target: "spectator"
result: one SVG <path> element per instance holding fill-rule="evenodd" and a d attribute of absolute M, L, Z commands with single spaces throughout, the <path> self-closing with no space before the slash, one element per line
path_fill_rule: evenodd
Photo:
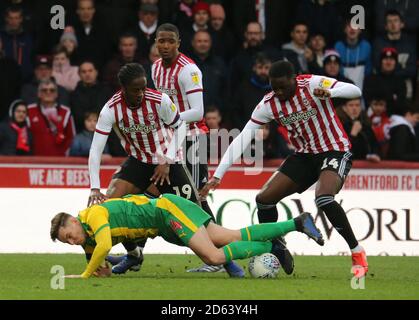
<path fill-rule="evenodd" d="M 242 48 L 233 59 L 231 63 L 229 80 L 230 84 L 229 86 L 231 95 L 235 94 L 241 81 L 245 80 L 249 80 L 252 74 L 252 69 L 256 55 L 261 52 L 267 55 L 272 62 L 280 59 L 284 56 L 277 49 L 264 44 L 263 39 L 264 37 L 261 26 L 258 22 L 250 22 L 247 26 L 245 34 L 245 40 Z"/>
<path fill-rule="evenodd" d="M 33 69 L 32 60 L 32 55 L 34 47 L 32 35 L 26 32 L 23 26 L 23 12 L 21 7 L 17 6 L 12 6 L 7 8 L 5 14 L 5 23 L 4 30 L 0 31 L 0 36 L 4 52 L 6 56 L 15 60 L 21 69 L 23 81 L 27 81 L 31 79 Z"/>
<path fill-rule="evenodd" d="M 79 59 L 77 47 L 78 47 L 78 43 L 73 27 L 69 26 L 64 29 L 62 36 L 60 38 L 59 46 L 64 48 L 67 52 L 67 54 L 70 60 L 70 64 L 74 66 L 78 66 L 80 62 L 80 59 Z"/>
<path fill-rule="evenodd" d="M 382 0 L 380 1 L 375 1 L 374 7 L 375 25 L 375 29 L 377 33 L 381 34 L 385 33 L 385 28 L 386 22 L 385 16 L 387 12 L 392 11 L 396 11 L 400 13 L 400 15 L 404 17 L 405 23 L 405 30 L 410 33 L 414 33 L 418 31 L 419 23 L 418 17 L 419 17 L 419 1 L 403 0 L 388 0 L 384 1 Z"/>
<path fill-rule="evenodd" d="M 254 64 L 252 68 L 252 74 L 250 79 L 243 79 L 243 80 L 238 87 L 233 100 L 233 126 L 242 130 L 247 122 L 250 118 L 255 106 L 257 105 L 266 94 L 272 90 L 269 81 L 269 72 L 272 62 L 267 56 L 262 53 L 256 55 Z"/>
<path fill-rule="evenodd" d="M 158 51 L 155 43 L 154 42 L 150 48 L 150 51 L 148 55 L 148 59 L 144 62 L 142 64 L 146 72 L 147 82 L 147 87 L 153 89 L 155 89 L 154 83 L 152 79 L 151 72 L 152 66 L 154 62 L 160 58 L 160 55 Z"/>
<path fill-rule="evenodd" d="M 296 14 L 296 20 L 305 22 L 310 32 L 316 34 L 320 33 L 324 35 L 326 42 L 332 44 L 336 42 L 340 35 L 339 27 L 342 23 L 341 17 L 334 1 L 322 0 L 303 0 L 299 2 Z"/>
<path fill-rule="evenodd" d="M 70 92 L 74 90 L 77 84 L 80 79 L 78 72 L 78 66 L 71 66 L 67 51 L 62 47 L 57 47 L 53 53 L 53 64 L 52 75 L 55 79 L 58 85 L 60 85 Z"/>
<path fill-rule="evenodd" d="M 415 162 L 419 161 L 419 151 L 416 142 L 417 139 L 414 127 L 419 123 L 419 110 L 418 106 L 412 106 L 407 108 L 403 116 L 397 115 L 392 115 L 390 119 L 389 132 L 389 147 L 388 158 L 392 160 L 415 161 Z"/>
<path fill-rule="evenodd" d="M 52 64 L 51 57 L 46 55 L 40 55 L 36 57 L 34 76 L 33 80 L 29 83 L 25 84 L 22 88 L 20 96 L 28 105 L 32 104 L 37 102 L 38 98 L 38 88 L 41 81 L 51 80 L 55 82 L 55 80 L 52 75 Z M 58 100 L 61 104 L 65 105 L 69 105 L 70 99 L 69 92 L 63 87 L 57 84 L 58 90 Z"/>
<path fill-rule="evenodd" d="M 217 130 L 221 129 L 222 117 L 220 111 L 217 107 L 213 106 L 209 106 L 206 111 L 204 116 L 206 124 L 209 130 Z"/>
<path fill-rule="evenodd" d="M 84 116 L 86 112 L 93 112 L 100 113 L 100 111 L 104 105 L 112 95 L 113 92 L 107 87 L 99 83 L 97 79 L 98 75 L 98 71 L 92 62 L 86 61 L 80 65 L 79 70 L 80 81 L 78 83 L 76 89 L 72 92 L 70 97 L 72 114 L 74 118 L 77 132 L 81 132 L 84 127 Z"/>
<path fill-rule="evenodd" d="M 233 57 L 236 50 L 236 40 L 233 33 L 226 24 L 226 17 L 224 7 L 220 4 L 215 3 L 210 5 L 210 31 L 212 39 L 212 49 L 214 54 L 223 58 L 225 63 L 229 63 Z"/>
<path fill-rule="evenodd" d="M 361 88 L 363 87 L 363 83 L 365 76 L 371 75 L 372 69 L 372 65 L 371 44 L 366 40 L 361 38 L 361 29 L 352 27 L 351 20 L 346 20 L 344 31 L 345 35 L 345 40 L 339 41 L 335 44 L 335 49 L 340 55 L 343 68 L 343 74 L 348 78 L 352 80 L 354 84 Z"/>
<path fill-rule="evenodd" d="M 158 15 L 159 13 L 157 5 L 153 4 L 142 4 L 138 12 L 138 18 L 137 25 L 132 33 L 136 35 L 137 39 L 137 48 L 139 57 L 143 60 L 147 60 L 150 50 L 151 45 L 154 43 L 156 35 L 156 31 L 158 24 Z"/>
<path fill-rule="evenodd" d="M 203 94 L 204 102 L 204 106 L 217 104 L 223 111 L 225 103 L 225 99 L 227 92 L 227 81 L 226 76 L 227 70 L 223 61 L 220 57 L 214 56 L 211 52 L 211 37 L 208 31 L 201 31 L 196 32 L 194 35 L 192 45 L 193 51 L 190 56 L 202 72 L 203 86 L 205 89 Z"/>
<path fill-rule="evenodd" d="M 0 121 L 5 119 L 7 116 L 10 103 L 19 96 L 19 94 L 21 83 L 21 73 L 20 68 L 15 60 L 11 58 L 6 57 L 2 45 L 2 40 L 0 36 Z"/>
<path fill-rule="evenodd" d="M 197 1 L 195 0 L 179 0 L 175 5 L 173 11 L 172 9 L 173 14 L 171 20 L 172 23 L 178 26 L 182 26 L 182 28 L 186 28 L 187 29 L 192 26 L 193 20 L 193 7 Z"/>
<path fill-rule="evenodd" d="M 233 9 L 231 15 L 235 34 L 240 35 L 240 40 L 243 40 L 242 36 L 245 33 L 247 25 L 252 21 L 258 22 L 261 26 L 263 34 L 266 35 L 266 44 L 273 46 L 279 46 L 287 40 L 291 28 L 291 24 L 295 15 L 297 1 L 281 0 L 233 0 L 231 5 Z"/>
<path fill-rule="evenodd" d="M 308 63 L 308 67 L 310 71 L 310 73 L 318 75 L 322 74 L 323 70 L 323 61 L 325 52 L 326 44 L 325 38 L 322 34 L 318 33 L 314 33 L 310 36 L 309 41 L 309 48 L 312 50 L 313 54 L 313 60 Z"/>
<path fill-rule="evenodd" d="M 96 9 L 94 0 L 78 0 L 77 3 L 76 18 L 72 25 L 74 27 L 77 39 L 79 44 L 78 49 L 79 57 L 81 61 L 87 60 L 92 61 L 100 68 L 103 67 L 109 56 L 111 40 L 110 41 L 106 27 L 102 20 L 96 13 Z"/>
<path fill-rule="evenodd" d="M 202 1 L 198 1 L 192 8 L 193 13 L 192 17 L 193 21 L 192 25 L 184 27 L 185 26 L 181 26 L 180 30 L 181 36 L 182 41 L 180 47 L 180 51 L 189 54 L 193 51 L 191 46 L 194 36 L 194 34 L 198 31 L 204 30 L 208 30 L 208 25 L 210 18 L 210 7 L 206 2 Z"/>
<path fill-rule="evenodd" d="M 67 155 L 72 141 L 74 137 L 75 133 L 74 121 L 69 108 L 58 103 L 57 84 L 50 80 L 40 82 L 38 90 L 38 94 L 39 102 L 28 106 L 28 114 L 29 126 L 33 136 L 33 154 L 37 156 L 63 156 Z"/>
<path fill-rule="evenodd" d="M 295 70 L 298 74 L 305 73 L 309 73 L 308 64 L 314 60 L 313 51 L 307 46 L 308 34 L 308 28 L 306 24 L 301 22 L 297 22 L 293 27 L 290 35 L 291 37 L 291 42 L 284 44 L 282 47 L 285 57 L 291 62 L 293 62 Z"/>
<path fill-rule="evenodd" d="M 94 112 L 86 112 L 84 115 L 84 127 L 83 131 L 77 134 L 74 139 L 71 145 L 70 152 L 70 156 L 88 157 L 90 149 L 92 143 L 95 130 L 98 119 L 98 113 Z M 104 154 L 109 154 L 109 151 L 107 145 L 105 147 Z"/>
<path fill-rule="evenodd" d="M 0 155 L 27 155 L 31 154 L 31 147 L 32 137 L 26 121 L 28 112 L 27 106 L 23 100 L 14 100 L 10 106 L 9 113 L 9 119 L 4 121 L 0 125 Z"/>
<path fill-rule="evenodd" d="M 379 162 L 381 159 L 378 153 L 379 149 L 378 144 L 373 131 L 366 115 L 362 110 L 361 105 L 361 100 L 360 98 L 349 100 L 343 105 L 342 112 L 338 112 L 344 128 L 349 138 L 352 145 L 351 151 L 354 159 L 365 160 L 365 159 L 374 162 Z"/>
<path fill-rule="evenodd" d="M 118 80 L 117 75 L 119 71 L 122 66 L 128 63 L 135 62 L 144 63 L 145 61 L 140 60 L 137 51 L 138 46 L 137 43 L 137 38 L 134 34 L 130 33 L 126 33 L 121 35 L 119 39 L 119 46 L 118 44 L 119 53 L 111 60 L 107 62 L 103 71 L 103 80 L 104 84 L 110 87 L 113 91 L 117 91 L 120 87 Z"/>
<path fill-rule="evenodd" d="M 384 157 L 387 153 L 388 143 L 387 135 L 386 137 L 387 128 L 390 122 L 390 119 L 387 113 L 387 101 L 386 96 L 378 91 L 378 92 L 371 94 L 369 101 L 369 106 L 367 111 L 367 115 L 369 119 L 377 141 L 380 147 L 381 153 Z"/>
<path fill-rule="evenodd" d="M 404 110 L 406 107 L 406 86 L 402 77 L 396 75 L 396 70 L 398 55 L 396 48 L 383 48 L 381 55 L 381 61 L 379 73 L 368 76 L 365 80 L 363 93 L 367 101 L 370 99 L 370 95 L 376 91 L 381 90 L 385 91 L 387 97 L 388 97 L 386 102 L 388 115 L 396 114 L 400 115 L 404 114 Z"/>
<path fill-rule="evenodd" d="M 342 75 L 341 68 L 341 60 L 340 56 L 338 52 L 334 50 L 327 50 L 324 55 L 323 64 L 324 71 L 322 72 L 325 76 L 330 77 L 342 82 L 353 83 L 351 80 Z M 332 100 L 335 107 L 337 108 L 343 105 L 346 101 L 346 99 L 340 98 L 333 98 Z"/>
<path fill-rule="evenodd" d="M 407 91 L 406 97 L 410 100 L 413 96 L 413 85 L 416 75 L 416 36 L 408 35 L 403 32 L 404 24 L 402 17 L 399 12 L 394 10 L 386 12 L 385 25 L 386 35 L 376 37 L 374 44 L 374 49 L 375 55 L 374 60 L 375 66 L 379 69 L 381 60 L 380 59 L 380 54 L 385 47 L 392 47 L 396 49 L 398 53 L 399 68 L 396 69 L 396 74 L 401 76 L 405 79 Z"/>

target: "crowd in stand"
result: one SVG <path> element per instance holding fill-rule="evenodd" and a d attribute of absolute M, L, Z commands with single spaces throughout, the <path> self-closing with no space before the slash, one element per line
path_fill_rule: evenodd
<path fill-rule="evenodd" d="M 210 129 L 243 128 L 256 105 L 270 89 L 268 74 L 271 63 L 282 58 L 292 62 L 298 74 L 310 73 L 331 77 L 357 85 L 363 92 L 363 98 L 348 101 L 336 99 L 334 103 L 344 128 L 352 142 L 354 158 L 377 162 L 383 159 L 419 161 L 419 84 L 417 71 L 419 39 L 419 1 L 397 0 L 354 1 L 342 0 L 207 0 L 77 0 L 55 1 L 2 0 L 0 6 L 0 155 L 87 156 L 100 109 L 119 88 L 117 74 L 121 66 L 130 62 L 140 62 L 148 72 L 148 86 L 154 88 L 150 75 L 151 65 L 160 57 L 154 43 L 156 29 L 161 23 L 171 22 L 179 27 L 181 38 L 181 51 L 193 59 L 203 73 L 205 116 Z M 270 123 L 259 138 L 264 140 L 264 154 L 266 158 L 283 158 L 292 152 L 283 128 Z M 65 10 L 65 29 L 51 28 L 51 6 L 61 4 Z M 365 29 L 354 28 L 352 5 L 361 5 L 365 10 Z M 125 156 L 117 137 L 111 135 L 106 151 L 109 156 Z"/>

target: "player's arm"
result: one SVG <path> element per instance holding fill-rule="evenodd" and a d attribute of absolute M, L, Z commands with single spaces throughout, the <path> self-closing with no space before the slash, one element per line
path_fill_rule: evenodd
<path fill-rule="evenodd" d="M 87 221 L 89 225 L 94 233 L 96 245 L 91 256 L 91 258 L 85 270 L 81 275 L 82 278 L 89 278 L 94 272 L 100 268 L 105 259 L 112 247 L 112 241 L 110 228 L 109 223 L 109 216 L 107 210 L 101 206 L 93 207 L 94 212 L 89 213 L 89 217 Z"/>
<path fill-rule="evenodd" d="M 184 88 L 187 97 L 188 103 L 191 108 L 180 113 L 180 118 L 188 123 L 193 122 L 197 122 L 202 120 L 204 113 L 203 95 L 202 74 L 198 67 L 195 65 L 186 65 L 179 75 L 179 82 Z"/>
<path fill-rule="evenodd" d="M 350 83 L 342 82 L 335 79 L 326 77 L 318 76 L 313 76 L 310 82 L 310 86 L 311 90 L 316 97 L 321 98 L 339 98 L 352 99 L 357 98 L 362 96 L 361 90 L 356 86 Z"/>
<path fill-rule="evenodd" d="M 88 207 L 89 205 L 100 203 L 107 198 L 100 191 L 100 164 L 102 155 L 109 135 L 112 129 L 112 126 L 115 122 L 114 116 L 109 107 L 105 105 L 100 114 L 94 135 L 92 143 L 89 154 L 89 159 L 88 161 L 91 191 L 88 202 Z"/>

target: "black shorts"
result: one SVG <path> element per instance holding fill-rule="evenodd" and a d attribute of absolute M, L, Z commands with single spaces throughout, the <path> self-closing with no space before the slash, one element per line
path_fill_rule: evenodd
<path fill-rule="evenodd" d="M 198 190 L 202 189 L 208 180 L 207 150 L 200 147 L 200 139 L 207 139 L 206 135 L 199 135 L 197 136 L 191 136 L 187 137 L 186 142 L 186 148 L 187 152 L 184 151 L 184 158 L 186 162 L 186 165 L 192 177 L 192 180 Z"/>
<path fill-rule="evenodd" d="M 192 201 L 198 203 L 198 194 L 193 182 L 188 171 L 182 163 L 170 164 L 170 174 L 169 172 L 170 185 L 166 182 L 162 185 L 155 185 L 161 194 L 166 193 L 176 194 L 177 195 Z M 134 157 L 130 156 L 121 166 L 111 179 L 121 179 L 131 183 L 140 189 L 140 193 L 144 193 L 146 190 L 152 183 L 150 179 L 153 175 L 157 165 L 144 163 Z"/>
<path fill-rule="evenodd" d="M 322 171 L 329 170 L 336 172 L 342 178 L 342 185 L 352 166 L 352 155 L 350 152 L 331 151 L 317 154 L 296 153 L 287 157 L 284 162 L 278 170 L 287 176 L 296 183 L 299 187 L 298 193 L 302 193 L 317 181 Z"/>

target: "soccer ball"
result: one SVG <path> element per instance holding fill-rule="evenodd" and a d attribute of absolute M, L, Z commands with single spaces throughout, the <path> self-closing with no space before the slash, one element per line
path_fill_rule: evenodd
<path fill-rule="evenodd" d="M 264 254 L 250 258 L 249 265 L 249 271 L 252 277 L 257 278 L 272 278 L 276 277 L 280 269 L 280 263 L 277 257 L 270 253 L 264 253 Z"/>

